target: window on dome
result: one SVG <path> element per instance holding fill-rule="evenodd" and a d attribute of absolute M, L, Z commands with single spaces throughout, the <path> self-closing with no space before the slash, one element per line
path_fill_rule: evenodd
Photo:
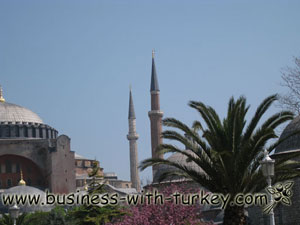
<path fill-rule="evenodd" d="M 42 138 L 43 138 L 43 132 L 42 128 L 39 128 L 39 137 Z"/>
<path fill-rule="evenodd" d="M 15 128 L 15 133 L 16 137 L 20 137 L 19 127 L 17 126 L 13 127 Z"/>
<path fill-rule="evenodd" d="M 28 127 L 25 126 L 24 129 L 24 137 L 28 137 Z"/>
<path fill-rule="evenodd" d="M 10 130 L 9 126 L 5 126 L 4 128 L 3 137 L 10 137 Z"/>
<path fill-rule="evenodd" d="M 32 137 L 36 137 L 36 130 L 33 126 L 32 129 Z"/>

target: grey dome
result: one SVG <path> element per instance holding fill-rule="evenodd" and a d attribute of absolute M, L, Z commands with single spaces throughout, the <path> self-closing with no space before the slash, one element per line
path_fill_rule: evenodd
<path fill-rule="evenodd" d="M 285 151 L 294 150 L 300 149 L 300 133 L 290 137 L 284 141 L 276 148 L 275 152 L 277 153 Z M 289 123 L 282 133 L 280 137 L 281 140 L 294 132 L 299 130 L 300 132 L 300 116 L 297 116 Z"/>
<path fill-rule="evenodd" d="M 42 211 L 49 211 L 54 207 L 46 204 L 44 206 L 42 202 L 46 203 L 46 193 L 41 190 L 31 186 L 15 186 L 8 189 L 6 189 L 0 194 L 9 195 L 19 195 L 17 196 L 24 195 L 32 195 L 40 196 L 40 204 L 34 205 L 36 204 L 31 205 L 27 204 L 23 205 L 18 205 L 20 208 L 21 212 L 25 212 Z M 7 210 L 9 206 L 6 205 L 5 207 L 1 201 L 0 205 L 0 209 L 1 211 L 5 211 Z"/>
<path fill-rule="evenodd" d="M 35 113 L 30 110 L 15 104 L 4 102 L 0 102 L 0 122 L 9 122 L 14 124 L 18 122 L 20 123 L 24 122 L 31 123 L 36 123 L 43 124 L 43 122 L 41 118 Z"/>
<path fill-rule="evenodd" d="M 200 173 L 204 173 L 204 172 L 201 167 L 198 166 L 195 162 L 191 161 L 192 162 L 187 162 L 187 156 L 184 155 L 179 153 L 175 153 L 168 157 L 167 160 L 178 163 L 178 164 L 187 166 L 190 169 L 192 169 Z M 160 176 L 165 172 L 173 170 L 177 170 L 178 169 L 171 166 L 162 164 L 162 165 L 159 166 L 159 168 L 155 174 L 154 179 L 153 177 L 153 182 L 157 182 Z M 175 176 L 173 177 L 171 177 L 170 180 L 181 180 L 186 178 Z M 194 156 L 196 156 L 197 155 L 190 150 L 183 150 Z"/>

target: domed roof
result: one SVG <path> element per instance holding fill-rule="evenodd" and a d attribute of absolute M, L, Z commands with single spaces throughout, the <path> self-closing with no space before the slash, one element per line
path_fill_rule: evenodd
<path fill-rule="evenodd" d="M 41 118 L 35 113 L 28 109 L 15 104 L 10 103 L 6 102 L 0 102 L 0 122 L 9 122 L 14 123 L 18 122 L 22 123 L 23 122 L 27 122 L 43 124 L 43 122 Z"/>
<path fill-rule="evenodd" d="M 190 169 L 192 169 L 200 173 L 204 173 L 204 172 L 201 167 L 198 166 L 195 162 L 191 161 L 192 162 L 187 162 L 187 156 L 184 155 L 179 153 L 175 153 L 168 157 L 167 160 L 178 163 L 178 164 L 187 166 Z M 163 164 L 159 166 L 159 168 L 155 174 L 154 179 L 153 177 L 153 182 L 157 182 L 159 178 L 164 172 L 172 170 L 177 170 L 177 168 L 172 167 L 174 166 L 164 165 Z M 184 178 L 176 176 L 172 177 L 171 176 L 170 180 L 175 180 L 184 179 Z M 196 154 L 190 150 L 183 150 L 194 156 L 196 156 Z"/>
<path fill-rule="evenodd" d="M 49 205 L 45 205 L 41 202 L 46 202 L 46 193 L 43 191 L 34 187 L 30 186 L 15 186 L 8 189 L 5 189 L 1 195 L 16 195 L 20 196 L 23 195 L 39 196 L 40 200 L 40 203 L 38 204 L 30 204 L 26 203 L 25 205 L 17 205 L 20 207 L 20 211 L 23 212 L 43 211 L 50 211 L 53 207 Z M 8 205 L 4 205 L 1 201 L 0 206 L 0 211 L 4 211 L 8 209 Z"/>
<path fill-rule="evenodd" d="M 284 141 L 276 148 L 275 152 L 277 153 L 290 150 L 295 150 L 300 149 L 300 133 L 290 137 Z M 287 126 L 282 133 L 280 137 L 281 140 L 294 132 L 299 130 L 300 132 L 300 115 L 296 117 L 287 125 Z"/>

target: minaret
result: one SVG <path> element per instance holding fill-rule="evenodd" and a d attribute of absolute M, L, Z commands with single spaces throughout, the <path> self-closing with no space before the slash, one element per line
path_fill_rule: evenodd
<path fill-rule="evenodd" d="M 139 174 L 138 167 L 138 163 L 137 144 L 138 135 L 136 132 L 136 120 L 133 102 L 131 89 L 130 87 L 129 106 L 129 112 L 128 116 L 129 128 L 129 132 L 127 136 L 128 141 L 129 139 L 130 151 L 130 171 L 132 186 L 139 192 L 141 191 Z"/>
<path fill-rule="evenodd" d="M 154 49 L 152 52 L 152 62 L 151 83 L 150 87 L 151 99 L 151 109 L 148 113 L 150 119 L 151 127 L 151 138 L 152 154 L 152 158 L 163 158 L 163 154 L 158 154 L 158 146 L 163 143 L 162 142 L 161 134 L 162 132 L 162 121 L 163 113 L 160 109 L 160 93 L 156 71 L 154 57 Z M 152 173 L 154 179 L 155 174 L 158 169 L 159 165 L 154 165 L 152 168 Z"/>

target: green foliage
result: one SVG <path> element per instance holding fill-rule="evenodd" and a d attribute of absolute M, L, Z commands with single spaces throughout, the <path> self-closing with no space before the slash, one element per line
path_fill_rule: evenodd
<path fill-rule="evenodd" d="M 113 206 L 109 205 L 105 206 L 91 205 L 82 205 L 69 210 L 67 216 L 67 220 L 70 224 L 75 225 L 101 225 L 110 222 L 114 219 L 124 215 L 119 206 Z M 89 183 L 88 192 L 90 195 L 95 194 L 99 194 L 104 193 L 104 184 L 100 183 L 97 178 L 102 178 L 98 174 L 99 169 L 98 164 L 94 162 L 92 167 L 93 169 L 89 175 L 92 179 L 92 183 Z"/>
<path fill-rule="evenodd" d="M 89 192 L 90 194 L 97 193 L 103 193 L 103 184 L 100 184 L 98 179 L 103 177 L 98 175 L 100 169 L 98 165 L 97 161 L 94 161 L 92 165 L 92 170 L 89 174 L 89 177 L 93 178 L 89 184 Z"/>
<path fill-rule="evenodd" d="M 24 225 L 35 225 L 37 224 L 42 225 L 46 225 L 48 224 L 48 220 L 49 212 L 44 212 L 36 211 L 38 212 L 31 213 L 27 215 Z"/>
<path fill-rule="evenodd" d="M 2 214 L 2 218 L 0 220 L 0 225 L 13 225 L 13 220 L 11 216 L 6 214 Z M 25 223 L 25 219 L 27 215 L 28 214 L 24 213 L 18 217 L 16 221 L 16 225 L 26 225 Z"/>
<path fill-rule="evenodd" d="M 102 207 L 98 206 L 88 206 L 84 205 L 75 208 L 72 210 L 68 212 L 68 221 L 72 221 L 72 224 L 77 225 L 100 225 L 105 224 L 112 221 L 114 219 L 122 216 L 124 213 L 120 211 L 119 207 L 111 206 L 106 206 Z"/>

